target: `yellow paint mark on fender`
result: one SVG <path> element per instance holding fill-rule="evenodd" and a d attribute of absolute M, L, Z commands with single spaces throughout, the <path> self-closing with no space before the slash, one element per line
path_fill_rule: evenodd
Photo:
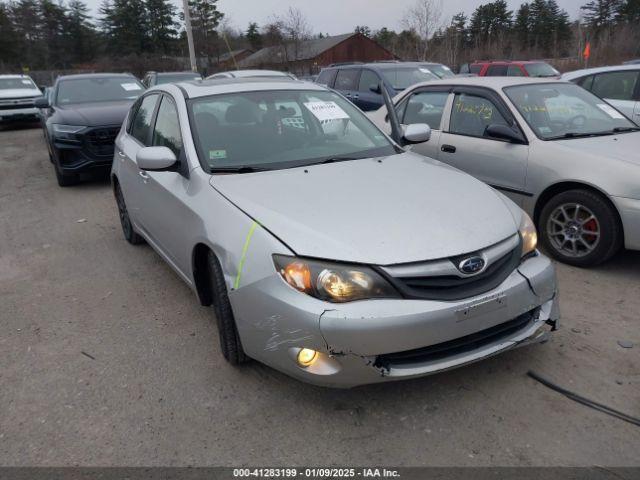
<path fill-rule="evenodd" d="M 240 262 L 238 268 L 238 272 L 235 281 L 234 285 L 234 289 L 238 289 L 240 284 L 241 276 L 244 265 L 246 258 L 247 253 L 253 233 L 258 225 L 259 222 L 253 221 L 246 238 L 241 255 Z"/>

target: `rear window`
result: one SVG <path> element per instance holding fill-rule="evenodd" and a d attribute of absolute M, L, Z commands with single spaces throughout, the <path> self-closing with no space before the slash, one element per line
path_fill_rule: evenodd
<path fill-rule="evenodd" d="M 386 68 L 381 70 L 382 74 L 395 90 L 402 90 L 412 85 L 426 81 L 437 80 L 440 78 L 430 71 L 430 67 L 416 67 L 414 68 Z"/>
<path fill-rule="evenodd" d="M 526 70 L 531 77 L 554 77 L 559 75 L 559 72 L 552 67 L 546 63 L 541 62 L 539 63 L 534 63 L 525 65 Z"/>

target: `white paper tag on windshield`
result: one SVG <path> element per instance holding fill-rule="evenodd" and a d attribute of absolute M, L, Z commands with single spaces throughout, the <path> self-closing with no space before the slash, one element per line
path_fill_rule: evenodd
<path fill-rule="evenodd" d="M 425 68 L 419 68 L 419 72 L 420 71 L 423 73 L 432 73 L 429 69 Z"/>
<path fill-rule="evenodd" d="M 134 91 L 141 90 L 141 88 L 138 84 L 134 83 L 125 83 L 121 84 L 121 86 L 124 90 L 129 91 Z"/>
<path fill-rule="evenodd" d="M 624 119 L 625 117 L 620 113 L 612 107 L 606 104 L 597 104 L 597 106 L 611 117 L 615 119 Z"/>
<path fill-rule="evenodd" d="M 339 106 L 333 101 L 316 101 L 304 103 L 305 107 L 320 121 L 334 120 L 345 119 L 349 119 L 349 115 Z"/>
<path fill-rule="evenodd" d="M 32 85 L 32 82 L 29 80 L 22 80 L 22 83 L 26 85 Z"/>

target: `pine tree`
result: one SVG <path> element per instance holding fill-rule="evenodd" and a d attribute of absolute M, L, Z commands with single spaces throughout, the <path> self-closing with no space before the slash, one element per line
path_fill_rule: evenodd
<path fill-rule="evenodd" d="M 632 24 L 636 24 L 640 23 L 640 0 L 626 0 L 621 2 L 616 9 L 616 21 L 622 23 Z"/>
<path fill-rule="evenodd" d="M 100 23 L 109 43 L 108 47 L 111 52 L 118 55 L 145 52 L 148 46 L 148 19 L 147 12 L 144 0 L 105 0 L 99 9 L 102 16 Z"/>
<path fill-rule="evenodd" d="M 262 37 L 260 33 L 258 24 L 254 22 L 251 22 L 248 27 L 246 34 L 246 38 L 250 45 L 252 49 L 256 51 L 262 48 Z"/>
<path fill-rule="evenodd" d="M 87 61 L 91 58 L 95 44 L 95 29 L 93 25 L 90 21 L 89 10 L 85 3 L 80 0 L 72 0 L 69 2 L 65 28 L 66 38 L 66 45 L 67 51 L 72 52 L 71 57 L 73 62 L 83 62 Z"/>
<path fill-rule="evenodd" d="M 146 0 L 148 34 L 150 46 L 152 51 L 166 54 L 170 52 L 172 42 L 175 38 L 177 34 L 176 28 L 177 24 L 175 19 L 176 15 L 176 8 L 173 4 L 166 0 Z"/>

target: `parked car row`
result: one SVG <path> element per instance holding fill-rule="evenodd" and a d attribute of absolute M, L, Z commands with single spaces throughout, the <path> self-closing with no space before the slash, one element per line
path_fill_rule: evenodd
<path fill-rule="evenodd" d="M 70 184 L 85 169 L 109 169 L 124 237 L 130 244 L 148 243 L 195 292 L 201 304 L 214 307 L 223 356 L 234 365 L 253 358 L 306 382 L 342 387 L 421 376 L 460 366 L 522 345 L 545 341 L 560 321 L 554 265 L 538 249 L 538 237 L 551 255 L 572 265 L 589 266 L 606 260 L 622 245 L 640 250 L 640 198 L 637 155 L 639 128 L 609 104 L 576 85 L 560 80 L 517 78 L 458 78 L 423 64 L 390 63 L 335 65 L 320 73 L 317 84 L 262 72 L 158 84 L 148 89 L 131 75 L 102 74 L 61 77 L 36 105 L 46 111 L 45 132 L 60 185 Z M 391 106 L 365 114 L 355 105 L 369 93 L 376 95 L 375 103 Z"/>

